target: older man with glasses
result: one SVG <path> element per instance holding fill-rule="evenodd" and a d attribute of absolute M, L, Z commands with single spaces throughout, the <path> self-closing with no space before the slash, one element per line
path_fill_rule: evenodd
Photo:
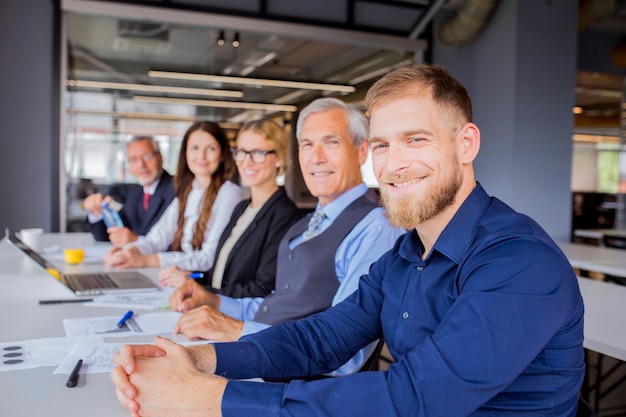
<path fill-rule="evenodd" d="M 87 220 L 89 229 L 97 241 L 110 241 L 115 246 L 119 247 L 136 240 L 139 235 L 145 235 L 161 216 L 174 197 L 173 177 L 163 169 L 163 161 L 158 144 L 152 137 L 138 136 L 130 140 L 127 145 L 127 160 L 131 172 L 141 187 L 133 187 L 128 193 L 125 204 L 119 212 L 125 227 L 111 227 L 107 228 L 102 219 L 102 201 L 112 201 L 110 196 L 104 196 L 100 193 L 92 194 L 85 199 L 83 205 L 89 211 Z"/>

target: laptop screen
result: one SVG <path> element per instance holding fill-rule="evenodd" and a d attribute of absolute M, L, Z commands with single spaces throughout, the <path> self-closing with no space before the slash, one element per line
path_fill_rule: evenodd
<path fill-rule="evenodd" d="M 5 235 L 9 242 L 15 246 L 22 251 L 32 259 L 51 275 L 58 280 L 61 278 L 60 270 L 48 261 L 27 245 L 13 233 L 6 229 L 5 231 Z"/>

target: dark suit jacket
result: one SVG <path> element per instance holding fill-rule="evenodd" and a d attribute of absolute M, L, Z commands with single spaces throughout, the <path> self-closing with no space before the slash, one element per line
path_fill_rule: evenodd
<path fill-rule="evenodd" d="M 210 288 L 212 278 L 213 268 L 205 274 L 204 284 L 213 291 L 235 298 L 248 297 L 264 297 L 274 289 L 277 263 L 277 255 L 279 244 L 283 236 L 287 231 L 301 216 L 297 207 L 289 198 L 283 188 L 279 188 L 264 205 L 233 247 L 226 261 L 221 290 L 214 290 Z M 248 198 L 237 205 L 227 226 L 221 236 L 217 247 L 215 259 L 229 236 L 237 221 L 250 203 Z"/>
<path fill-rule="evenodd" d="M 119 213 L 125 225 L 135 233 L 139 235 L 146 235 L 152 226 L 156 223 L 175 196 L 173 181 L 173 177 L 164 170 L 162 176 L 156 189 L 149 201 L 148 210 L 144 212 L 143 205 L 143 188 L 138 185 L 134 187 L 128 192 L 126 201 Z M 96 241 L 108 241 L 109 239 L 104 222 L 100 221 L 92 224 L 87 221 L 89 228 Z"/>

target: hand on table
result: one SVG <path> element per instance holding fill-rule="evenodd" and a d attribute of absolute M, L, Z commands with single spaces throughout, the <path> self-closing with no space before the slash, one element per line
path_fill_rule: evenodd
<path fill-rule="evenodd" d="M 220 304 L 220 300 L 218 296 L 205 289 L 204 287 L 193 280 L 189 280 L 173 292 L 169 299 L 169 305 L 172 310 L 182 312 L 184 313 L 192 309 L 205 305 L 218 309 Z"/>
<path fill-rule="evenodd" d="M 120 269 L 133 268 L 150 267 L 161 266 L 157 254 L 143 255 L 136 247 L 132 247 L 124 249 L 114 247 L 107 252 L 104 259 L 104 263 L 108 266 L 112 266 Z"/>
<path fill-rule="evenodd" d="M 215 352 L 212 345 L 195 346 L 187 349 L 167 339 L 156 336 L 154 340 L 155 345 L 127 345 L 114 355 L 113 362 L 117 365 L 110 374 L 118 401 L 135 416 L 154 417 L 178 415 L 193 416 L 221 416 L 221 400 L 227 381 L 226 379 L 212 375 L 215 370 Z"/>
<path fill-rule="evenodd" d="M 235 341 L 241 337 L 243 329 L 243 322 L 232 318 L 207 305 L 204 305 L 188 311 L 177 321 L 174 330 L 175 335 L 181 333 L 191 340 L 205 339 L 222 342 Z"/>
<path fill-rule="evenodd" d="M 159 272 L 159 280 L 163 285 L 177 288 L 182 286 L 186 282 L 191 280 L 190 276 L 189 278 L 190 271 L 182 270 L 175 266 L 168 266 Z"/>

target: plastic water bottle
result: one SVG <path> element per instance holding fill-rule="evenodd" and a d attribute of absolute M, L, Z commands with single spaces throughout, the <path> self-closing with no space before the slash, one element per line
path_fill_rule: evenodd
<path fill-rule="evenodd" d="M 103 220 L 107 228 L 114 227 L 124 227 L 123 222 L 117 211 L 110 207 L 106 201 L 102 201 L 101 205 L 102 209 Z"/>

